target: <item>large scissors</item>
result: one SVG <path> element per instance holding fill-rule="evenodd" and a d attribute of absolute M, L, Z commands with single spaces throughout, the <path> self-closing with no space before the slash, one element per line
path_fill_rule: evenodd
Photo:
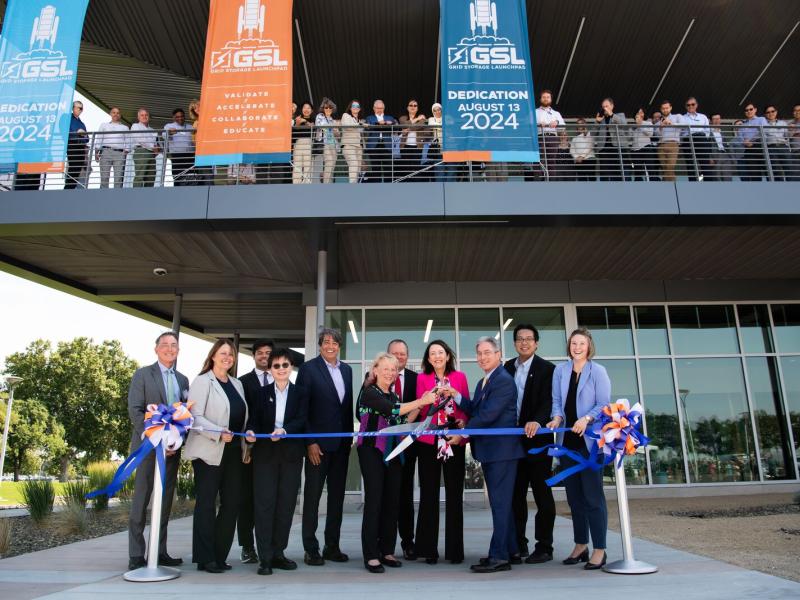
<path fill-rule="evenodd" d="M 431 406 L 426 419 L 420 423 L 409 423 L 392 426 L 383 429 L 384 432 L 399 433 L 404 433 L 408 432 L 409 435 L 404 438 L 393 450 L 386 458 L 384 462 L 388 462 L 400 454 L 415 441 L 416 437 L 423 431 L 428 431 L 434 415 L 445 406 L 449 398 L 445 398 L 438 403 Z"/>

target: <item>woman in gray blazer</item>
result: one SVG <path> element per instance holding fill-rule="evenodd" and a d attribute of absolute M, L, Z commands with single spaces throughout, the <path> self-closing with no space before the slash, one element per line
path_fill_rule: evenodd
<path fill-rule="evenodd" d="M 192 461 L 195 480 L 196 501 L 193 523 L 193 559 L 198 569 L 211 573 L 220 573 L 231 568 L 226 562 L 234 536 L 241 497 L 242 479 L 242 468 L 246 447 L 245 438 L 236 439 L 232 432 L 243 433 L 249 416 L 242 383 L 230 375 L 236 360 L 236 349 L 230 340 L 220 339 L 212 346 L 200 373 L 190 386 L 188 399 L 191 403 L 195 429 L 190 430 L 183 455 Z M 220 499 L 219 511 L 215 511 L 217 495 Z"/>
<path fill-rule="evenodd" d="M 557 366 L 553 375 L 551 422 L 547 424 L 547 428 L 570 427 L 572 431 L 557 434 L 557 443 L 586 457 L 595 441 L 583 435 L 588 427 L 600 414 L 604 406 L 610 403 L 611 388 L 610 381 L 605 368 L 591 360 L 595 353 L 595 346 L 590 332 L 583 327 L 572 332 L 567 343 L 567 352 L 570 360 Z M 573 474 L 564 480 L 568 502 L 571 509 L 575 547 L 563 563 L 569 565 L 585 562 L 584 568 L 589 570 L 602 568 L 606 561 L 606 534 L 608 523 L 606 503 L 603 487 L 603 474 L 602 470 L 584 470 Z M 565 456 L 560 459 L 563 470 L 575 464 L 571 458 Z M 588 548 L 590 532 L 594 548 L 590 559 Z"/>

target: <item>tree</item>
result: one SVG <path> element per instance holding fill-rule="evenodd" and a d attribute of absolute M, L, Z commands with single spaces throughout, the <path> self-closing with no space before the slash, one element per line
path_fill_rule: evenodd
<path fill-rule="evenodd" d="M 7 373 L 24 378 L 15 391 L 20 397 L 40 401 L 64 428 L 67 450 L 61 457 L 62 479 L 66 477 L 69 462 L 83 453 L 88 460 L 101 460 L 109 458 L 112 451 L 127 454 L 130 437 L 130 425 L 127 414 L 127 390 L 137 363 L 124 354 L 118 341 L 106 341 L 96 345 L 91 338 L 80 337 L 68 342 L 59 342 L 54 351 L 49 341 L 35 340 L 24 351 L 10 355 L 6 360 Z"/>
<path fill-rule="evenodd" d="M 14 481 L 18 481 L 24 465 L 31 462 L 36 462 L 34 454 L 38 454 L 40 459 L 50 460 L 59 458 L 65 454 L 67 446 L 64 440 L 65 434 L 64 428 L 48 411 L 44 404 L 36 400 L 22 399 L 15 398 L 12 409 L 6 458 L 6 464 L 13 473 Z M 7 402 L 0 402 L 0 414 L 5 415 Z"/>

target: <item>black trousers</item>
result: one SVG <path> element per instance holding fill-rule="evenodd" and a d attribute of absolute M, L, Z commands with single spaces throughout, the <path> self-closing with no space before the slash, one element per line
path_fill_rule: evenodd
<path fill-rule="evenodd" d="M 302 528 L 303 547 L 306 552 L 319 552 L 319 545 L 316 535 L 319 517 L 319 502 L 327 480 L 327 514 L 324 535 L 325 546 L 333 548 L 339 547 L 343 511 L 343 506 L 350 449 L 348 444 L 335 451 L 324 451 L 320 464 L 315 467 L 306 456 Z"/>
<path fill-rule="evenodd" d="M 644 181 L 648 179 L 652 181 L 658 179 L 659 161 L 656 147 L 652 145 L 648 145 L 638 150 L 632 151 L 629 154 L 632 167 L 632 179 L 635 181 Z"/>
<path fill-rule="evenodd" d="M 67 151 L 67 159 L 68 163 L 66 173 L 64 189 L 75 189 L 79 183 L 81 173 L 86 164 L 86 145 L 83 143 L 79 144 L 69 144 Z"/>
<path fill-rule="evenodd" d="M 739 173 L 742 181 L 761 181 L 766 171 L 764 160 L 764 152 L 763 147 L 760 143 L 754 142 L 751 147 L 745 147 L 743 155 L 739 162 Z"/>
<path fill-rule="evenodd" d="M 242 496 L 239 513 L 237 520 L 237 531 L 238 545 L 243 548 L 250 549 L 254 549 L 255 545 L 254 538 L 254 515 L 253 462 L 242 465 L 242 485 L 241 494 Z"/>
<path fill-rule="evenodd" d="M 400 174 L 396 164 L 393 173 L 392 164 L 392 153 L 391 148 L 379 147 L 375 148 L 371 148 L 366 151 L 370 166 L 369 182 L 384 182 L 391 183 L 394 174 L 397 178 Z"/>
<path fill-rule="evenodd" d="M 581 163 L 574 162 L 573 167 L 573 178 L 577 181 L 592 181 L 596 180 L 596 164 L 595 159 L 584 159 Z"/>
<path fill-rule="evenodd" d="M 243 464 L 241 458 L 241 444 L 239 439 L 235 439 L 225 445 L 222 459 L 219 466 L 210 465 L 199 459 L 192 460 L 195 478 L 196 498 L 193 523 L 193 562 L 203 565 L 212 562 L 223 563 L 227 558 L 233 541 L 241 498 L 241 474 Z M 216 506 L 217 495 L 221 503 L 217 512 Z"/>
<path fill-rule="evenodd" d="M 414 550 L 414 523 L 415 519 L 414 508 L 414 479 L 417 462 L 417 453 L 418 443 L 414 443 L 403 452 L 402 478 L 399 496 L 398 529 L 401 540 L 401 545 L 404 550 Z"/>
<path fill-rule="evenodd" d="M 194 173 L 192 169 L 194 164 L 194 153 L 176 153 L 170 153 L 169 157 L 172 163 L 172 173 L 174 186 L 186 186 L 195 184 L 195 180 Z"/>
<path fill-rule="evenodd" d="M 359 446 L 357 450 L 364 484 L 364 502 L 361 537 L 364 562 L 394 554 L 397 536 L 397 522 L 399 501 L 402 478 L 402 465 L 399 457 L 392 459 L 388 464 L 384 462 L 382 452 L 372 447 Z"/>
<path fill-rule="evenodd" d="M 713 170 L 711 165 L 712 153 L 713 150 L 712 139 L 701 133 L 693 133 L 691 136 L 691 142 L 687 137 L 681 144 L 681 153 L 686 164 L 689 181 L 698 181 L 698 173 L 704 180 L 713 176 Z M 697 163 L 697 170 L 695 171 L 694 159 Z M 694 158 L 692 154 L 692 146 L 694 149 Z"/>
<path fill-rule="evenodd" d="M 409 178 L 404 181 L 420 181 L 424 178 L 423 174 L 416 174 L 421 168 L 421 161 L 423 148 L 420 146 L 404 146 L 401 148 L 400 169 L 401 173 L 400 176 Z"/>
<path fill-rule="evenodd" d="M 282 556 L 288 542 L 301 479 L 302 465 L 302 458 L 288 459 L 272 456 L 260 457 L 256 454 L 253 460 L 253 466 L 255 517 L 255 526 L 258 554 L 262 563 L 267 563 L 277 556 Z"/>
<path fill-rule="evenodd" d="M 527 494 L 529 488 L 532 490 L 537 509 L 534 521 L 534 533 L 536 541 L 535 551 L 553 553 L 553 532 L 556 513 L 555 504 L 551 488 L 545 482 L 552 474 L 552 458 L 548 456 L 544 457 L 530 456 L 519 460 L 512 504 L 515 522 L 517 544 L 520 552 L 528 553 L 528 539 L 526 535 L 526 530 L 528 517 Z"/>
<path fill-rule="evenodd" d="M 437 446 L 416 441 L 419 465 L 420 501 L 416 532 L 415 548 L 418 555 L 425 558 L 438 558 L 440 481 L 443 473 L 444 477 L 446 506 L 445 511 L 445 560 L 460 561 L 464 559 L 463 524 L 463 496 L 465 473 L 465 446 L 452 446 L 454 456 L 444 462 L 437 459 Z"/>

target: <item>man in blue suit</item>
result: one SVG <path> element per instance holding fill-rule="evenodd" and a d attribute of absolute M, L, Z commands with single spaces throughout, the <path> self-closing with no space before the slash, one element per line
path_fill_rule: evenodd
<path fill-rule="evenodd" d="M 525 455 L 519 436 L 475 436 L 471 439 L 473 456 L 482 464 L 493 520 L 493 531 L 488 556 L 469 568 L 475 573 L 492 573 L 511 569 L 510 557 L 518 552 L 512 502 L 518 462 Z M 471 400 L 456 396 L 456 402 L 470 417 L 468 425 L 469 429 L 515 428 L 517 418 L 516 412 L 517 390 L 514 380 L 502 366 L 501 351 L 495 338 L 486 336 L 479 339 L 476 348 L 478 364 L 485 373 L 484 379 L 478 384 Z"/>
<path fill-rule="evenodd" d="M 383 101 L 379 99 L 373 103 L 373 114 L 367 117 L 366 121 L 368 126 L 366 145 L 366 150 L 371 166 L 371 171 L 369 177 L 369 182 L 392 182 L 392 170 L 391 166 L 392 156 L 392 127 L 398 123 L 394 117 L 385 114 L 385 106 Z"/>
<path fill-rule="evenodd" d="M 341 551 L 339 545 L 347 472 L 352 438 L 320 438 L 307 440 L 302 526 L 302 536 L 305 553 L 304 562 L 312 566 L 324 565 L 325 559 L 335 562 L 346 562 L 349 557 Z M 352 368 L 339 360 L 339 351 L 343 341 L 340 331 L 333 329 L 322 329 L 318 338 L 320 355 L 302 365 L 299 370 L 296 384 L 307 389 L 309 396 L 308 420 L 306 431 L 313 433 L 352 432 L 354 424 Z M 325 544 L 321 555 L 316 535 L 319 513 L 319 503 L 327 479 L 327 514 L 324 534 Z"/>

